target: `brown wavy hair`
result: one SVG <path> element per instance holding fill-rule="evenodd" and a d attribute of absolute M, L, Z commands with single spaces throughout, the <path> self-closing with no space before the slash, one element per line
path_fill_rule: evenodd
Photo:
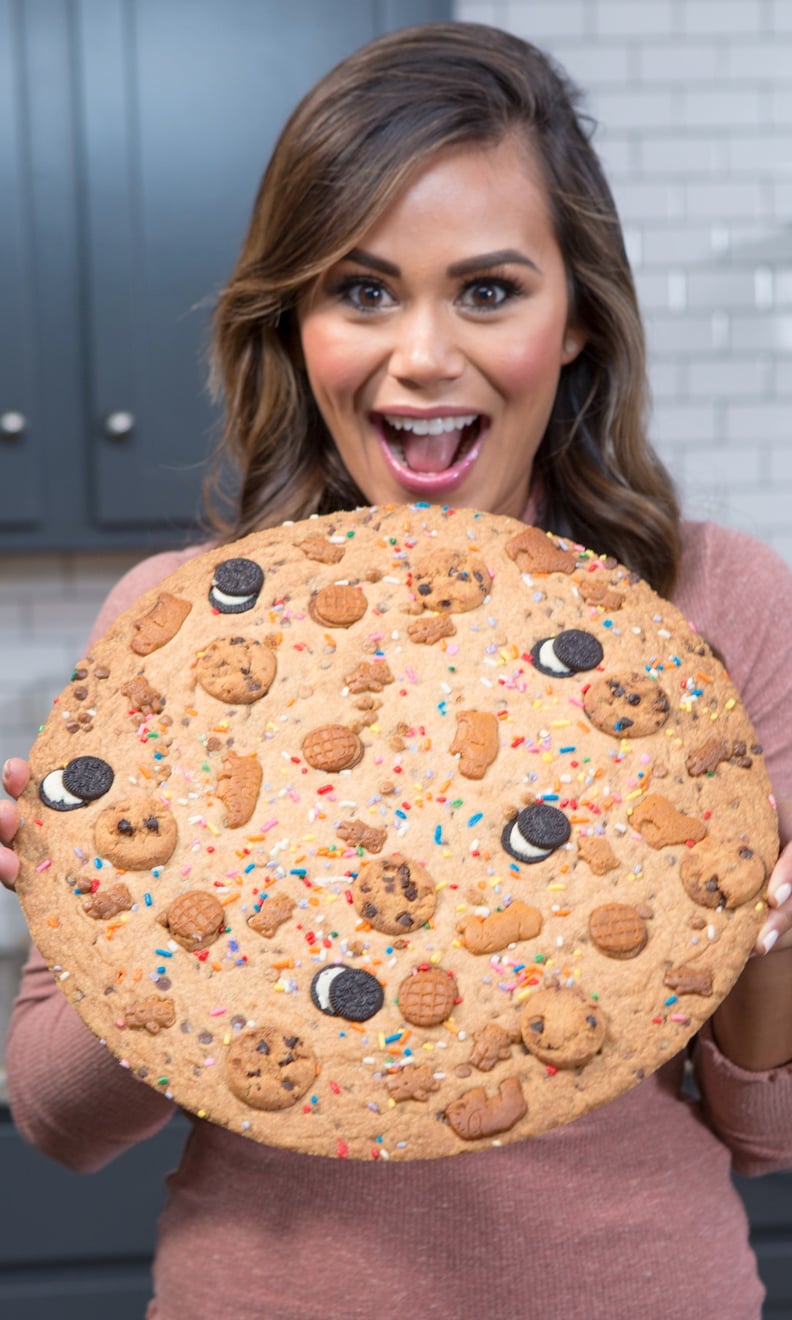
<path fill-rule="evenodd" d="M 569 286 L 570 320 L 586 332 L 586 347 L 563 371 L 551 416 L 533 466 L 541 486 L 543 526 L 620 559 L 666 595 L 672 590 L 679 557 L 679 509 L 671 479 L 646 438 L 647 386 L 643 328 L 615 204 L 578 108 L 580 94 L 550 58 L 522 39 L 488 26 L 464 23 L 430 23 L 380 36 L 341 62 L 306 95 L 287 121 L 263 177 L 241 253 L 216 308 L 212 354 L 212 387 L 225 398 L 226 418 L 218 456 L 234 460 L 241 481 L 230 517 L 220 512 L 216 479 L 207 490 L 211 522 L 226 540 L 290 519 L 362 506 L 367 500 L 350 479 L 313 399 L 299 356 L 295 306 L 320 274 L 347 254 L 403 188 L 412 171 L 438 151 L 455 146 L 495 146 L 511 133 L 524 138 L 541 166 Z"/>

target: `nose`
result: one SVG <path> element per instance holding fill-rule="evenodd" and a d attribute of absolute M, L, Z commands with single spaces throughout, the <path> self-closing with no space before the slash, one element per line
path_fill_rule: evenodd
<path fill-rule="evenodd" d="M 433 383 L 458 379 L 464 371 L 465 361 L 464 353 L 455 331 L 452 312 L 444 308 L 422 303 L 403 310 L 396 320 L 389 367 L 391 375 L 405 385 L 424 387 Z"/>

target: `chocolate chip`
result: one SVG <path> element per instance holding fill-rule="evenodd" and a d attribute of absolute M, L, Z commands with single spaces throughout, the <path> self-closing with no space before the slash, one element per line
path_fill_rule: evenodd
<path fill-rule="evenodd" d="M 82 756 L 74 759 L 68 763 L 63 772 L 63 785 L 69 793 L 84 800 L 94 801 L 106 794 L 113 784 L 114 773 L 107 761 L 91 756 Z"/>

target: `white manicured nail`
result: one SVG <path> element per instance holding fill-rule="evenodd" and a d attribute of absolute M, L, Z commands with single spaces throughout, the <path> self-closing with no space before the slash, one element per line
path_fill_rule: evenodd
<path fill-rule="evenodd" d="M 762 942 L 763 950 L 765 954 L 769 953 L 775 944 L 779 936 L 778 930 L 773 929 L 765 936 Z"/>
<path fill-rule="evenodd" d="M 778 906 L 780 906 L 785 903 L 792 893 L 792 884 L 786 881 L 776 892 L 775 899 Z"/>

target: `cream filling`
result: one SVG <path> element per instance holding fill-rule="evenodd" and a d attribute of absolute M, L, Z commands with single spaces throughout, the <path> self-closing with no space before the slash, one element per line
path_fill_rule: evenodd
<path fill-rule="evenodd" d="M 48 801 L 68 806 L 79 806 L 84 805 L 83 799 L 70 793 L 63 785 L 63 770 L 57 770 L 49 773 L 44 779 L 41 785 L 41 789 Z"/>
<path fill-rule="evenodd" d="M 314 992 L 323 1012 L 333 1012 L 329 997 L 330 983 L 346 969 L 342 966 L 328 968 L 323 971 L 314 984 Z"/>
<path fill-rule="evenodd" d="M 527 860 L 539 860 L 549 856 L 553 849 L 539 848 L 529 843 L 521 833 L 516 822 L 511 829 L 509 839 L 511 847 L 516 854 Z"/>
<path fill-rule="evenodd" d="M 230 595 L 221 591 L 213 582 L 211 590 L 212 597 L 220 604 L 223 604 L 236 606 L 240 604 L 255 600 L 255 594 L 251 594 L 246 596 Z"/>
<path fill-rule="evenodd" d="M 574 672 L 564 665 L 558 658 L 555 652 L 554 647 L 555 638 L 551 638 L 544 642 L 539 651 L 539 660 L 542 666 L 562 676 L 568 676 Z"/>

